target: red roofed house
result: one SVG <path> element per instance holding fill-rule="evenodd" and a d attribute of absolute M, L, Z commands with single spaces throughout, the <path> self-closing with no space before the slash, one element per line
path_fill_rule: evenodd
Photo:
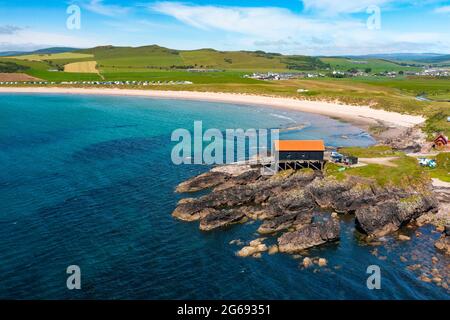
<path fill-rule="evenodd" d="M 445 148 L 448 144 L 448 139 L 445 135 L 441 134 L 439 136 L 438 135 L 434 141 L 434 147 L 440 149 Z"/>

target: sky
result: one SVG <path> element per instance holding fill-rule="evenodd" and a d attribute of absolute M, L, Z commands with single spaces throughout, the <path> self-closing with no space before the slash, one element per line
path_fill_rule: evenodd
<path fill-rule="evenodd" d="M 229 0 L 154 1 L 144 0 L 62 0 L 30 0 L 18 1 L 0 0 L 0 51 L 26 51 L 55 46 L 65 46 L 83 48 L 103 45 L 136 46 L 155 44 L 175 49 L 188 49 L 211 48 L 222 50 L 259 50 L 289 54 L 320 55 L 355 55 L 381 53 L 450 53 L 450 0 Z"/>

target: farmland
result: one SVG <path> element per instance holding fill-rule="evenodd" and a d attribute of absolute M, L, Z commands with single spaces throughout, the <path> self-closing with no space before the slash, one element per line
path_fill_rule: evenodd
<path fill-rule="evenodd" d="M 320 58 L 324 63 L 329 64 L 332 68 L 342 70 L 348 70 L 353 68 L 360 69 L 371 69 L 372 72 L 376 73 L 388 71 L 419 71 L 421 68 L 403 66 L 398 63 L 386 60 L 380 59 L 352 59 L 342 58 Z"/>
<path fill-rule="evenodd" d="M 0 81 L 39 81 L 42 79 L 39 79 L 35 78 L 23 73 L 0 73 Z"/>
<path fill-rule="evenodd" d="M 98 73 L 98 71 L 96 67 L 98 62 L 94 61 L 83 61 L 81 62 L 75 62 L 67 64 L 64 67 L 64 72 L 72 72 L 78 73 L 76 72 L 83 73 Z"/>

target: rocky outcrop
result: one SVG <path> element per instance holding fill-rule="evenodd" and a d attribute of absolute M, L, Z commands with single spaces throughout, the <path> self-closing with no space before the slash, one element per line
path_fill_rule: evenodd
<path fill-rule="evenodd" d="M 319 245 L 329 242 L 333 242 L 339 239 L 340 226 L 338 220 L 330 218 L 326 221 L 314 223 L 301 227 L 298 231 L 290 232 L 284 234 L 278 238 L 278 246 L 280 252 L 293 253 L 297 252 Z"/>
<path fill-rule="evenodd" d="M 296 228 L 303 225 L 310 224 L 312 221 L 313 215 L 313 211 L 317 206 L 310 194 L 303 190 L 294 190 L 290 192 L 282 192 L 280 195 L 274 196 L 268 201 L 267 206 L 268 208 L 263 216 L 266 219 L 259 228 L 258 232 L 263 234 L 274 233 L 288 229 L 292 227 Z"/>
<path fill-rule="evenodd" d="M 312 212 L 307 212 L 303 213 L 289 213 L 278 216 L 264 222 L 261 225 L 258 229 L 259 234 L 269 234 L 290 229 L 291 228 L 298 228 L 305 225 L 310 224 L 313 218 Z"/>
<path fill-rule="evenodd" d="M 427 141 L 426 136 L 419 127 L 414 127 L 398 132 L 393 132 L 381 141 L 381 143 L 392 147 L 393 149 L 408 152 L 420 152 Z"/>
<path fill-rule="evenodd" d="M 371 237 L 382 236 L 397 230 L 402 226 L 428 212 L 436 211 L 438 204 L 433 195 L 424 191 L 385 188 L 375 185 L 372 181 L 355 177 L 340 182 L 333 177 L 324 177 L 320 171 L 285 171 L 273 176 L 262 176 L 259 170 L 250 167 L 246 169 L 217 171 L 201 175 L 180 185 L 176 191 L 191 192 L 208 189 L 212 189 L 210 193 L 196 198 L 183 199 L 178 204 L 172 216 L 185 221 L 200 221 L 200 230 L 208 231 L 247 221 L 249 219 L 262 221 L 258 229 L 259 234 L 274 234 L 286 232 L 278 238 L 279 252 L 294 252 L 339 239 L 339 221 L 335 218 L 320 222 L 313 222 L 320 211 L 326 210 L 346 214 L 355 214 L 355 222 L 359 230 Z"/>
<path fill-rule="evenodd" d="M 241 209 L 225 209 L 221 210 L 215 210 L 208 213 L 205 217 L 200 220 L 200 230 L 207 231 L 213 230 L 222 227 L 237 223 L 242 222 L 245 217 L 245 215 Z"/>
<path fill-rule="evenodd" d="M 387 200 L 372 206 L 363 206 L 356 210 L 356 226 L 369 235 L 380 237 L 395 231 L 399 229 L 403 225 L 419 217 L 423 214 L 437 209 L 438 205 L 435 199 L 431 196 L 418 194 L 397 200 Z"/>

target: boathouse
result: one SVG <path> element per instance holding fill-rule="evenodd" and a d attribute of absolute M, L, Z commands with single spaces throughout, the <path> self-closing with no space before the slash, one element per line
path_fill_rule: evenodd
<path fill-rule="evenodd" d="M 325 145 L 323 140 L 275 140 L 273 149 L 275 156 L 275 160 L 279 169 L 283 170 L 288 169 L 293 169 L 310 168 L 319 170 L 323 169 L 325 161 L 324 160 Z"/>

